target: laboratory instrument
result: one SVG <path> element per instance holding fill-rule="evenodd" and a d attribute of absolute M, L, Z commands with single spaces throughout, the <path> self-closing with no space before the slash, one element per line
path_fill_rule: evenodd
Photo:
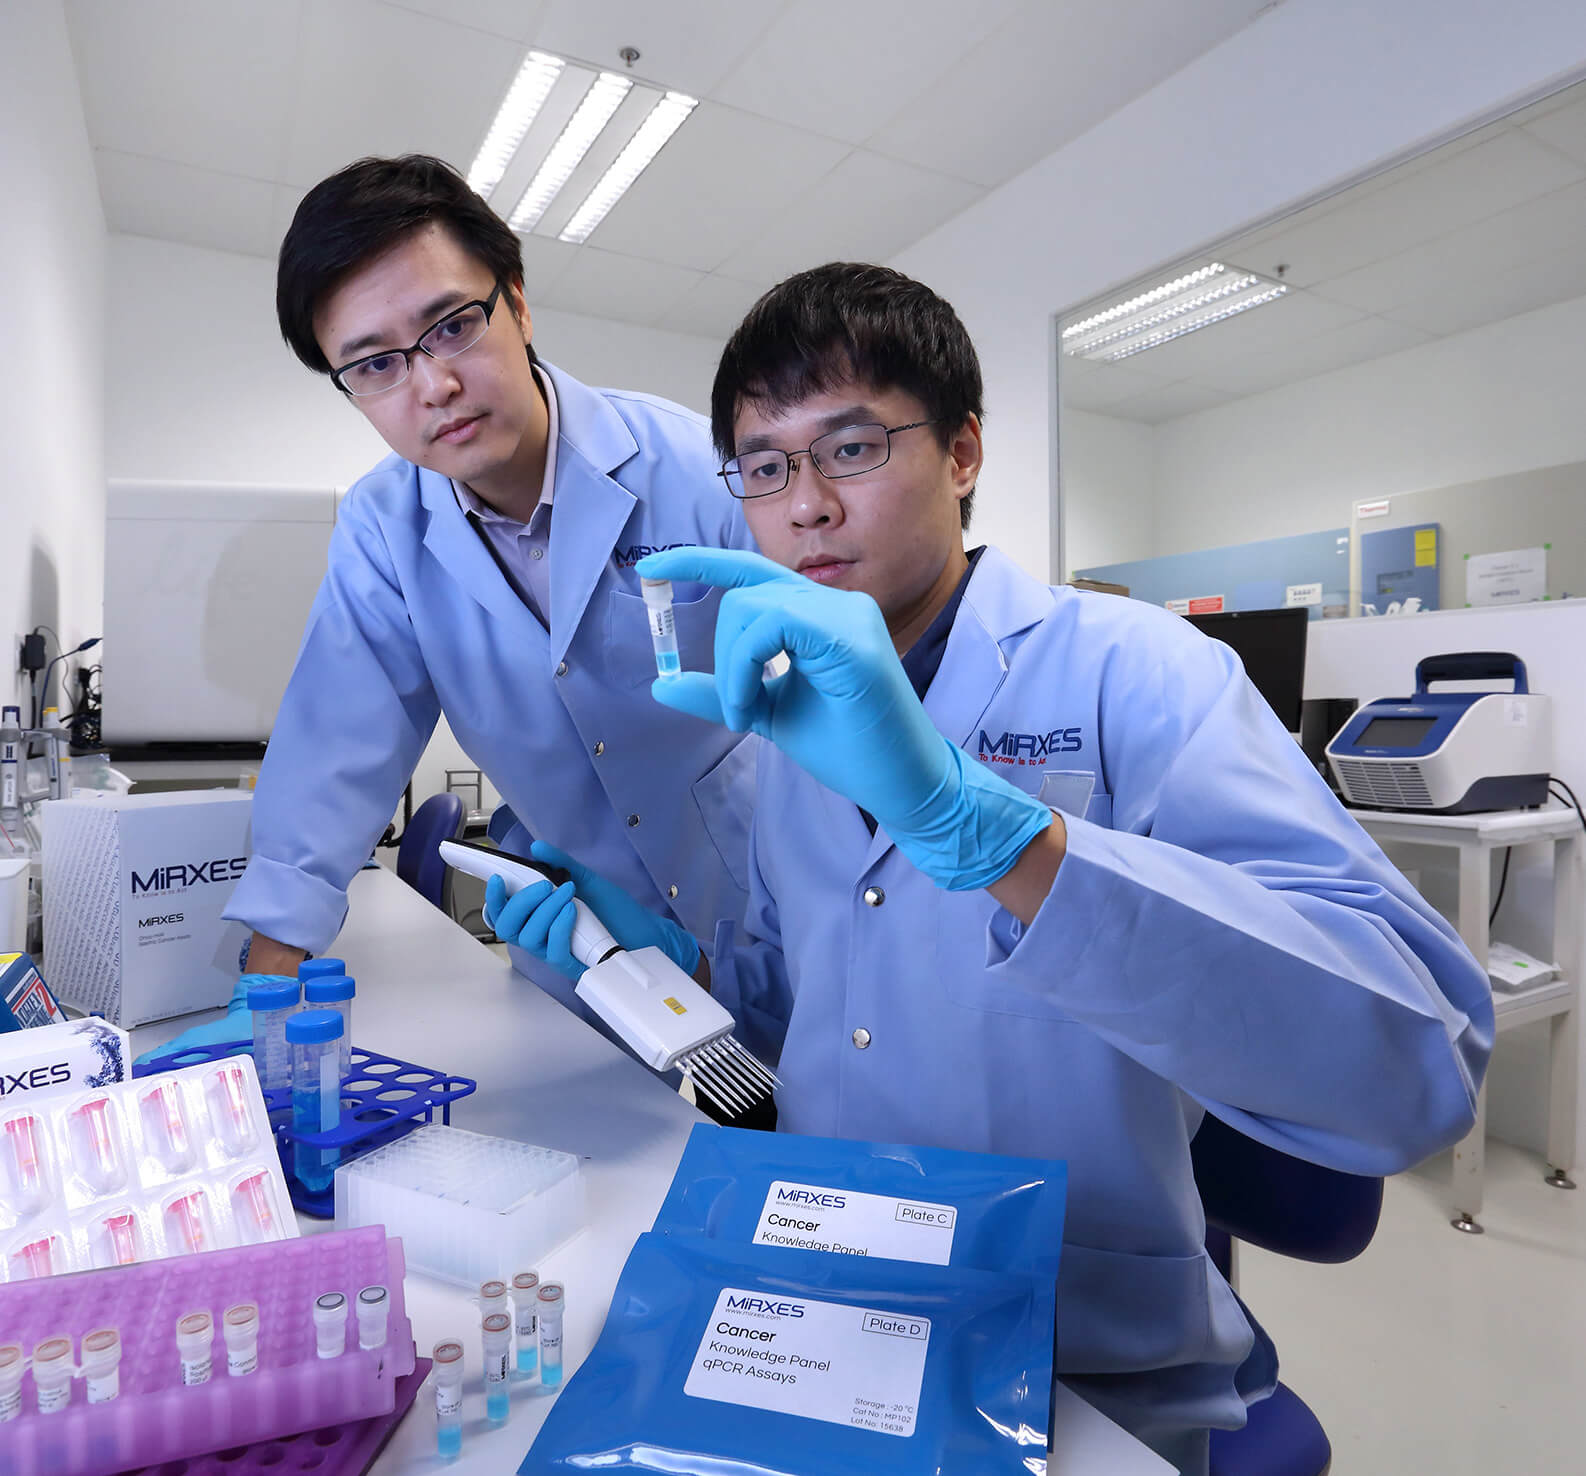
<path fill-rule="evenodd" d="M 541 1384 L 548 1388 L 560 1386 L 563 1375 L 564 1286 L 555 1282 L 543 1282 L 536 1292 L 539 1329 L 539 1355 Z"/>
<path fill-rule="evenodd" d="M 285 1032 L 287 1022 L 299 1008 L 301 1000 L 301 986 L 296 979 L 271 975 L 255 975 L 247 990 L 247 1003 L 252 1015 L 253 1054 L 261 1089 L 266 1091 L 287 1087 L 291 1081 L 291 1059 Z"/>
<path fill-rule="evenodd" d="M 338 1013 L 327 1010 L 304 1010 L 286 1020 L 285 1037 L 291 1049 L 293 1130 L 296 1135 L 334 1132 L 341 1124 L 340 1059 L 342 1020 Z M 330 1188 L 341 1151 L 304 1142 L 300 1136 L 294 1144 L 293 1174 L 310 1192 Z"/>
<path fill-rule="evenodd" d="M 677 1067 L 725 1110 L 739 1114 L 769 1096 L 780 1080 L 733 1038 L 734 1018 L 658 947 L 624 951 L 581 899 L 574 899 L 576 920 L 571 941 L 572 955 L 587 967 L 574 990 L 652 1069 L 665 1072 Z M 539 866 L 492 848 L 443 840 L 439 853 L 450 866 L 480 879 L 501 876 L 508 895 L 543 880 L 561 881 Z"/>
<path fill-rule="evenodd" d="M 1326 747 L 1326 753 L 1347 802 L 1361 807 L 1449 814 L 1529 807 L 1546 804 L 1553 757 L 1550 697 L 1530 692 L 1524 661 L 1509 652 L 1464 652 L 1425 657 L 1417 665 L 1413 696 L 1378 699 L 1361 706 Z M 1511 691 L 1431 691 L 1433 682 L 1509 681 Z"/>
<path fill-rule="evenodd" d="M 519 1374 L 528 1375 L 535 1373 L 538 1368 L 538 1304 L 537 1291 L 539 1279 L 535 1271 L 516 1272 L 512 1279 L 513 1300 L 516 1314 L 517 1366 Z"/>
<path fill-rule="evenodd" d="M 481 1324 L 487 1418 L 494 1424 L 506 1423 L 510 1412 L 508 1381 L 513 1319 L 505 1312 L 492 1312 L 485 1315 Z"/>
<path fill-rule="evenodd" d="M 662 677 L 676 676 L 681 672 L 681 667 L 673 608 L 673 588 L 670 580 L 641 577 L 641 592 L 648 616 L 650 632 L 658 675 Z"/>
<path fill-rule="evenodd" d="M 20 722 L 20 708 L 6 705 L 0 712 L 0 827 L 4 828 L 5 835 L 0 837 L 0 845 L 9 837 L 9 850 L 20 850 L 23 844 L 21 807 L 23 738 Z"/>
<path fill-rule="evenodd" d="M 462 1402 L 463 1346 L 458 1340 L 443 1340 L 434 1346 L 432 1353 L 437 1420 L 437 1453 L 446 1460 L 460 1455 L 462 1434 Z"/>

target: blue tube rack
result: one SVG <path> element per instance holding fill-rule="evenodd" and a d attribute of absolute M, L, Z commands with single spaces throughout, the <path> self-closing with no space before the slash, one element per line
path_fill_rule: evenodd
<path fill-rule="evenodd" d="M 293 1132 L 290 1088 L 266 1089 L 263 1094 L 294 1208 L 315 1218 L 330 1219 L 335 1214 L 334 1185 L 320 1191 L 309 1191 L 293 1174 L 293 1144 L 300 1142 L 313 1147 L 338 1149 L 346 1161 L 405 1135 L 421 1124 L 433 1122 L 438 1108 L 441 1122 L 449 1126 L 451 1103 L 476 1091 L 478 1082 L 355 1047 L 351 1051 L 352 1068 L 341 1087 L 342 1121 L 338 1128 L 318 1133 Z M 252 1055 L 251 1041 L 185 1048 L 155 1057 L 133 1067 L 134 1078 L 237 1055 Z"/>

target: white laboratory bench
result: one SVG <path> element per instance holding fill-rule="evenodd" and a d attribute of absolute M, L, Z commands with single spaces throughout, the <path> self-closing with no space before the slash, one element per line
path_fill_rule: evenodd
<path fill-rule="evenodd" d="M 353 1034 L 359 1045 L 477 1080 L 477 1092 L 452 1106 L 453 1126 L 561 1149 L 584 1159 L 587 1228 L 537 1266 L 543 1277 L 566 1285 L 565 1356 L 568 1379 L 588 1354 L 605 1318 L 619 1273 L 638 1234 L 649 1229 L 673 1176 L 689 1130 L 702 1116 L 672 1090 L 547 996 L 384 868 L 362 870 L 352 882 L 348 918 L 333 949 L 358 981 Z M 435 1472 L 514 1472 L 545 1418 L 551 1400 L 534 1381 L 512 1385 L 511 1418 L 500 1428 L 485 1421 L 477 1308 L 463 1291 L 410 1272 L 405 1284 L 406 1304 L 421 1356 L 445 1336 L 459 1336 L 467 1352 L 462 1458 L 446 1467 L 437 1461 L 432 1391 L 428 1383 L 372 1468 L 380 1476 L 435 1476 Z M 1069 1476 L 1171 1476 L 1172 1467 L 1060 1385 L 1053 1455 L 1048 1467 Z M 139 1028 L 132 1037 L 140 1054 L 202 1017 L 188 1017 Z M 326 1222 L 299 1217 L 304 1234 L 329 1228 Z"/>

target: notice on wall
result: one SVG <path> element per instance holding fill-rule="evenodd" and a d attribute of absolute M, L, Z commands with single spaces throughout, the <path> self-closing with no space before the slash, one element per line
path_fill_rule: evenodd
<path fill-rule="evenodd" d="M 1539 601 L 1546 598 L 1546 573 L 1547 551 L 1545 547 L 1469 556 L 1466 561 L 1466 604 L 1472 606 L 1505 605 Z"/>
<path fill-rule="evenodd" d="M 1202 596 L 1185 599 L 1171 599 L 1164 602 L 1166 608 L 1175 613 L 1182 615 L 1192 615 L 1224 612 L 1226 608 L 1226 596 L 1220 594 Z"/>
<path fill-rule="evenodd" d="M 1323 586 L 1321 582 L 1310 583 L 1286 586 L 1285 607 L 1306 607 L 1320 605 L 1322 601 Z"/>

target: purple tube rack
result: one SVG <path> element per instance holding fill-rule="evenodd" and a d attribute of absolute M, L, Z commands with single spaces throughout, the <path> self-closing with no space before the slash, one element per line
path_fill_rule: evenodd
<path fill-rule="evenodd" d="M 418 1358 L 413 1372 L 397 1380 L 396 1404 L 391 1413 L 362 1421 L 264 1442 L 244 1449 L 230 1449 L 180 1462 L 180 1473 L 169 1465 L 148 1468 L 128 1476 L 266 1476 L 295 1476 L 302 1472 L 314 1472 L 316 1476 L 362 1476 L 409 1410 L 432 1365 L 429 1358 Z"/>
<path fill-rule="evenodd" d="M 76 1353 L 82 1334 L 97 1327 L 119 1327 L 123 1348 L 118 1399 L 89 1406 L 83 1381 L 74 1381 L 70 1406 L 59 1413 L 40 1415 L 31 1371 L 22 1380 L 22 1414 L 0 1432 L 6 1476 L 101 1476 L 391 1413 L 398 1379 L 414 1370 L 415 1352 L 403 1298 L 404 1259 L 400 1242 L 373 1227 L 0 1285 L 0 1328 L 27 1351 L 54 1335 L 70 1336 Z M 174 1332 L 178 1317 L 202 1308 L 214 1316 L 213 1377 L 204 1385 L 182 1387 Z M 229 1377 L 220 1322 L 226 1306 L 256 1301 L 260 1312 L 259 1367 L 244 1378 Z M 312 1298 L 328 1290 L 343 1290 L 348 1296 L 348 1350 L 336 1359 L 318 1360 L 311 1311 Z M 391 1298 L 385 1347 L 360 1351 L 352 1301 L 358 1288 L 377 1283 L 387 1286 Z"/>

